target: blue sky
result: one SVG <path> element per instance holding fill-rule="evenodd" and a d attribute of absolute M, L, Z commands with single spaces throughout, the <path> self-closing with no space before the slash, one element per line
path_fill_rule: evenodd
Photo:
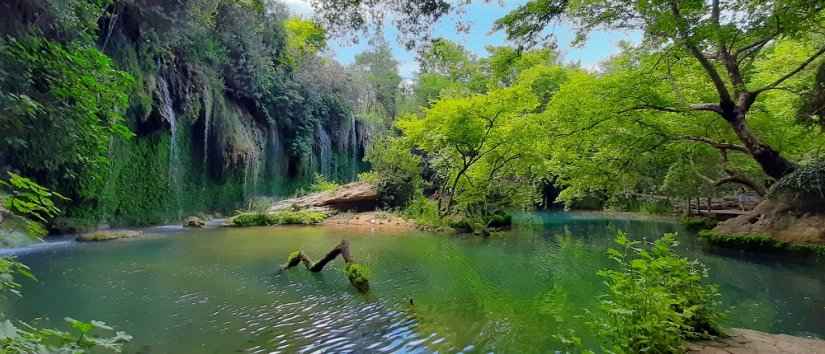
<path fill-rule="evenodd" d="M 444 37 L 459 43 L 472 52 L 480 56 L 486 55 L 485 47 L 489 45 L 502 45 L 507 43 L 504 33 L 500 32 L 490 33 L 494 21 L 527 0 L 505 0 L 503 5 L 495 1 L 488 2 L 476 1 L 467 7 L 461 19 L 471 25 L 469 33 L 456 33 L 457 16 L 441 19 L 434 29 L 434 37 Z M 623 40 L 638 43 L 641 34 L 610 31 L 597 31 L 592 33 L 583 47 L 571 48 L 570 43 L 574 37 L 574 32 L 568 25 L 562 24 L 551 30 L 557 38 L 559 48 L 565 62 L 580 62 L 583 67 L 596 70 L 600 62 L 619 52 L 618 43 Z M 415 58 L 415 53 L 407 50 L 398 44 L 396 38 L 397 30 L 388 24 L 384 36 L 393 47 L 393 52 L 400 65 L 401 76 L 407 79 L 413 78 L 418 67 Z M 330 54 L 343 64 L 351 64 L 357 54 L 364 51 L 369 46 L 366 40 L 354 45 L 343 39 L 337 39 L 329 42 Z M 295 13 L 310 17 L 313 11 L 306 0 L 282 0 Z"/>

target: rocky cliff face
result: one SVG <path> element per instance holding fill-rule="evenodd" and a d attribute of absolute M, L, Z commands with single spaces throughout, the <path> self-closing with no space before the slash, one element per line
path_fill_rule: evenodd
<path fill-rule="evenodd" d="M 93 176 L 77 175 L 75 179 L 89 181 L 91 192 L 78 193 L 70 186 L 60 190 L 76 197 L 68 207 L 68 218 L 94 223 L 137 224 L 168 222 L 201 211 L 233 211 L 255 196 L 286 196 L 319 174 L 336 181 L 351 181 L 359 171 L 370 129 L 354 117 L 353 108 L 358 99 L 346 69 L 316 51 L 324 45 L 323 32 L 305 19 L 291 17 L 282 5 L 272 1 L 189 0 L 173 1 L 137 0 L 91 3 L 81 0 L 68 0 L 59 7 L 49 0 L 15 0 L 2 4 L 4 22 L 0 27 L 2 38 L 39 38 L 70 53 L 83 48 L 105 54 L 114 66 L 132 79 L 128 89 L 129 102 L 126 117 L 133 139 L 115 137 L 108 145 L 108 171 Z M 39 176 L 39 181 L 54 189 L 63 188 L 50 177 Z M 48 83 L 31 86 L 35 94 L 50 93 Z M 65 64 L 60 57 L 51 59 L 58 68 Z M 71 99 L 56 100 L 72 107 Z M 0 167 L 18 168 L 8 164 L 0 161 Z M 79 132 L 66 132 L 68 139 Z M 99 124 L 107 124 L 104 116 Z"/>
<path fill-rule="evenodd" d="M 347 181 L 354 179 L 360 169 L 369 129 L 354 117 L 348 102 L 326 103 L 331 99 L 323 91 L 336 84 L 311 75 L 316 68 L 283 69 L 279 77 L 272 79 L 286 82 L 265 96 L 251 92 L 249 83 L 262 78 L 238 77 L 235 66 L 243 64 L 231 62 L 221 67 L 202 62 L 176 51 L 162 55 L 148 52 L 141 42 L 149 29 L 139 13 L 132 18 L 125 9 L 121 14 L 123 23 L 110 36 L 106 51 L 122 69 L 131 73 L 137 81 L 128 116 L 136 137 L 131 141 L 116 141 L 112 150 L 112 170 L 100 203 L 94 211 L 101 219 L 116 223 L 154 223 L 177 219 L 201 211 L 230 211 L 242 206 L 251 198 L 258 196 L 280 197 L 309 182 L 315 174 L 321 174 L 332 180 Z M 296 84 L 292 77 L 304 74 L 312 85 Z"/>
<path fill-rule="evenodd" d="M 299 186 L 310 182 L 314 174 L 321 174 L 332 180 L 345 181 L 353 180 L 359 170 L 369 132 L 352 114 L 334 119 L 320 119 L 312 125 L 310 147 L 305 154 L 290 152 L 289 128 L 277 120 L 271 122 L 260 119 L 253 107 L 228 95 L 219 80 L 211 80 L 209 69 L 183 62 L 162 63 L 156 71 L 140 72 L 140 95 L 135 96 L 129 112 L 129 119 L 137 136 L 130 141 L 115 141 L 112 151 L 112 168 L 100 208 L 95 211 L 102 219 L 117 223 L 151 223 L 177 219 L 196 212 L 209 210 L 230 211 L 255 196 L 286 196 Z"/>

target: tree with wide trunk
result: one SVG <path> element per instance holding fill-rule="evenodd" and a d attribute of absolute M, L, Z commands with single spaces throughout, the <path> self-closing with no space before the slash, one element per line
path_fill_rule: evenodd
<path fill-rule="evenodd" d="M 506 31 L 508 38 L 526 46 L 532 46 L 552 39 L 551 27 L 564 19 L 574 24 L 579 30 L 577 41 L 581 42 L 592 29 L 608 29 L 644 32 L 643 46 L 664 56 L 687 53 L 700 64 L 708 81 L 718 94 L 718 102 L 686 104 L 680 107 L 660 107 L 649 105 L 640 108 L 670 112 L 708 111 L 716 113 L 733 131 L 744 149 L 769 177 L 778 179 L 793 171 L 797 166 L 773 146 L 762 141 L 752 130 L 748 122 L 752 106 L 765 91 L 784 89 L 783 84 L 812 67 L 825 54 L 825 45 L 819 44 L 819 48 L 801 62 L 791 64 L 771 82 L 763 86 L 753 88 L 754 64 L 773 45 L 782 39 L 815 36 L 825 28 L 825 2 L 812 0 L 786 1 L 751 0 L 654 0 L 641 2 L 633 0 L 591 0 L 572 2 L 568 0 L 530 0 L 497 21 L 494 29 Z M 443 0 L 421 2 L 409 0 L 371 0 L 367 1 L 314 1 L 315 9 L 328 26 L 351 29 L 365 28 L 372 23 L 380 23 L 385 16 L 375 16 L 375 8 L 394 15 L 395 23 L 408 37 L 418 31 L 426 39 L 432 22 L 464 6 L 467 2 L 453 3 Z"/>

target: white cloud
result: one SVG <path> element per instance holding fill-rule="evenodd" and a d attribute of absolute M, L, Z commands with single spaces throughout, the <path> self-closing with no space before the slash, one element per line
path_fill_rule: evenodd
<path fill-rule="evenodd" d="M 402 78 L 407 79 L 411 79 L 417 76 L 419 68 L 418 62 L 414 60 L 404 61 L 399 64 L 399 73 Z"/>

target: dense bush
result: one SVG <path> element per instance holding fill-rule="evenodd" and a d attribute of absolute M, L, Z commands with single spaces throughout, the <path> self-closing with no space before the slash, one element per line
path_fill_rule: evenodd
<path fill-rule="evenodd" d="M 604 318 L 595 323 L 600 335 L 608 344 L 606 350 L 623 353 L 682 353 L 686 340 L 706 338 L 720 334 L 719 293 L 717 287 L 706 283 L 707 268 L 697 261 L 692 261 L 674 254 L 673 249 L 677 244 L 673 235 L 667 234 L 650 245 L 640 241 L 633 241 L 621 232 L 616 239 L 619 249 L 609 249 L 609 257 L 616 262 L 618 268 L 599 271 L 599 275 L 605 279 L 608 291 L 601 301 Z"/>
<path fill-rule="evenodd" d="M 699 237 L 708 242 L 710 245 L 741 250 L 777 252 L 788 252 L 806 255 L 814 255 L 825 256 L 825 246 L 808 244 L 795 244 L 784 241 L 765 235 L 727 235 L 721 234 L 712 230 L 703 230 L 699 232 Z"/>
<path fill-rule="evenodd" d="M 94 47 L 80 44 L 62 44 L 40 37 L 28 36 L 0 40 L 0 128 L 0 157 L 23 174 L 71 197 L 91 197 L 98 191 L 103 181 L 110 143 L 115 136 L 127 138 L 132 134 L 123 123 L 132 78 L 129 74 L 115 69 L 110 59 Z"/>
<path fill-rule="evenodd" d="M 266 212 L 248 212 L 239 214 L 232 218 L 232 223 L 237 226 L 242 226 L 246 227 L 251 226 L 293 225 L 308 225 L 321 223 L 329 216 L 322 212 L 303 210 L 298 211 L 279 211 L 270 213 Z"/>
<path fill-rule="evenodd" d="M 391 138 L 385 138 L 373 142 L 367 151 L 365 159 L 370 163 L 373 170 L 377 175 L 377 187 L 380 200 L 384 207 L 404 207 L 415 197 L 421 183 L 421 159 L 412 153 L 410 148 L 397 139 Z"/>

